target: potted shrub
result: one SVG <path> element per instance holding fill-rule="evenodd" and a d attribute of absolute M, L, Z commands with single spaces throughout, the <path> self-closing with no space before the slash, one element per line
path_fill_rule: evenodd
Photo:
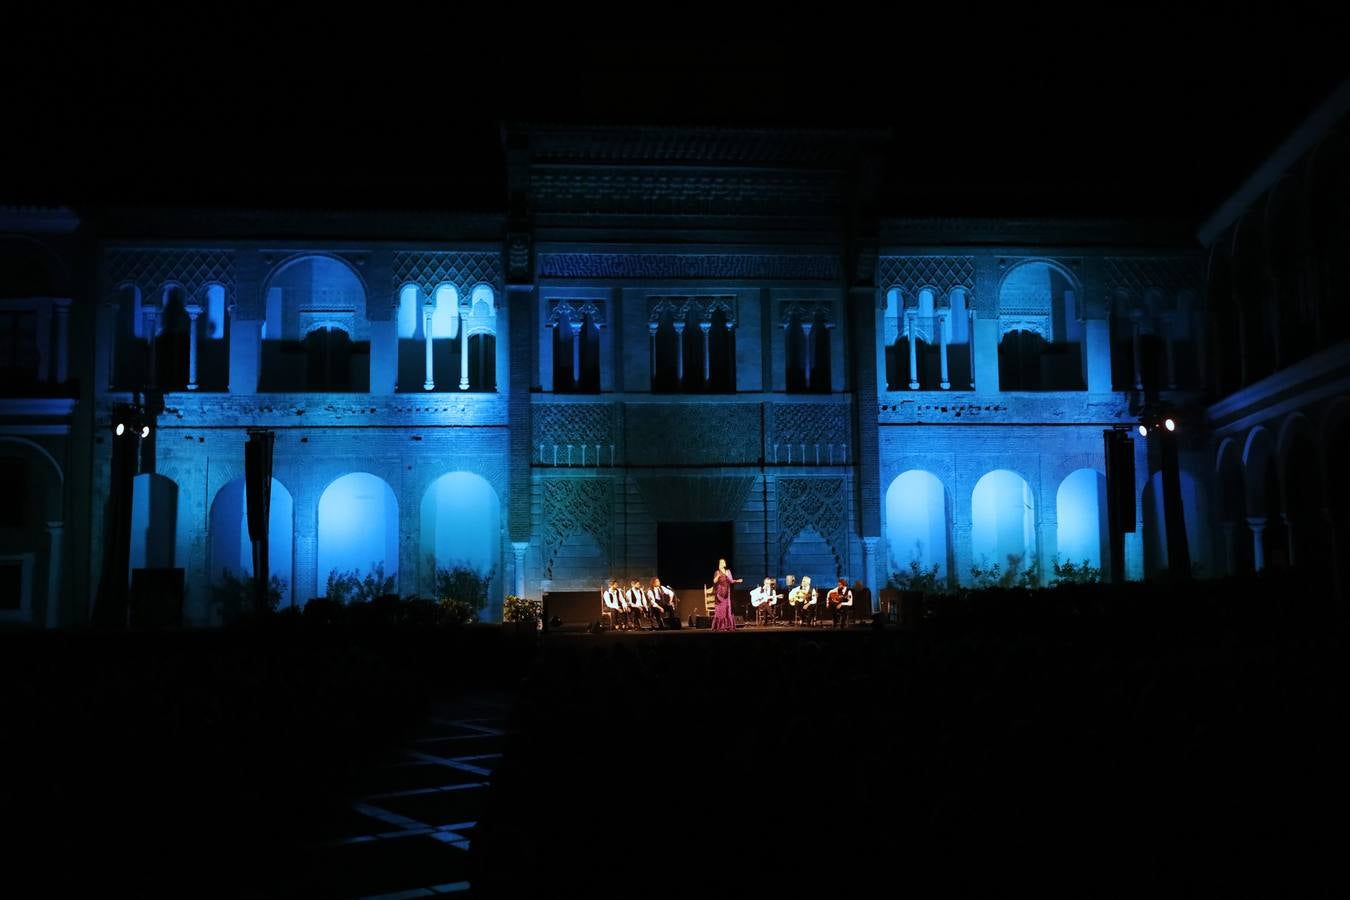
<path fill-rule="evenodd" d="M 480 612 L 487 604 L 489 588 L 494 572 L 481 573 L 462 566 L 451 568 L 441 567 L 436 569 L 435 593 L 437 605 L 437 619 L 441 624 L 455 626 L 476 622 Z"/>
<path fill-rule="evenodd" d="M 504 622 L 513 623 L 516 633 L 533 633 L 539 630 L 541 626 L 541 601 L 536 601 L 513 595 L 506 597 L 503 614 Z"/>

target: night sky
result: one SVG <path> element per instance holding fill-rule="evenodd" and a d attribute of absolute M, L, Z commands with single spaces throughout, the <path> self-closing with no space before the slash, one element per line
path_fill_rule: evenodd
<path fill-rule="evenodd" d="M 877 127 L 892 129 L 882 209 L 893 215 L 1121 215 L 1202 221 L 1347 74 L 1343 26 L 1329 13 L 1292 22 L 1266 13 L 1225 13 L 1222 22 L 1175 11 L 1148 13 L 1149 22 L 1084 6 L 1080 19 L 1048 21 L 971 14 L 942 22 L 904 17 L 870 30 L 862 20 L 839 32 L 807 22 L 741 38 L 597 40 L 580 23 L 560 24 L 551 40 L 461 23 L 341 24 L 337 16 L 295 22 L 203 13 L 192 26 L 104 16 L 61 23 L 10 23 L 25 39 L 3 62 L 11 163 L 3 167 L 0 202 L 343 208 L 427 208 L 497 211 L 505 205 L 499 128 L 502 121 Z"/>

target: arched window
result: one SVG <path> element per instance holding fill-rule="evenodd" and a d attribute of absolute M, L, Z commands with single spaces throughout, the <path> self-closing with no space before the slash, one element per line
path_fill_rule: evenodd
<path fill-rule="evenodd" d="M 169 478 L 156 474 L 136 475 L 133 481 L 130 569 L 175 567 L 178 512 L 178 485 Z"/>
<path fill-rule="evenodd" d="M 486 581 L 488 608 L 485 618 L 493 618 L 492 611 L 501 600 L 502 573 L 500 563 L 501 531 L 499 497 L 489 483 L 480 476 L 466 472 L 453 472 L 440 477 L 428 488 L 421 501 L 420 514 L 420 560 L 427 563 L 421 581 L 425 595 L 435 597 L 436 572 L 464 569 Z"/>
<path fill-rule="evenodd" d="M 1030 486 L 1018 475 L 1008 470 L 996 470 L 983 475 L 972 493 L 972 559 L 976 565 L 988 569 L 997 564 L 1003 576 L 1028 570 L 1037 564 L 1034 501 Z"/>
<path fill-rule="evenodd" d="M 397 389 L 401 392 L 452 391 L 457 389 L 460 377 L 461 323 L 459 295 L 454 286 L 441 283 L 428 296 L 410 284 L 401 290 L 397 327 L 399 338 L 399 362 Z"/>
<path fill-rule="evenodd" d="M 903 576 L 915 574 L 915 566 L 920 574 L 931 572 L 935 566 L 939 583 L 946 583 L 951 572 L 949 535 L 950 517 L 945 490 L 940 480 L 929 471 L 911 470 L 901 474 L 891 483 L 886 494 L 886 529 L 890 571 Z"/>
<path fill-rule="evenodd" d="M 365 392 L 369 390 L 370 349 L 364 285 L 349 265 L 335 257 L 311 255 L 289 260 L 272 273 L 264 287 L 266 318 L 263 333 L 259 388 L 260 392 Z"/>
<path fill-rule="evenodd" d="M 247 521 L 247 492 L 244 478 L 236 478 L 222 487 L 212 503 L 209 524 L 209 577 L 213 584 L 221 581 L 226 573 L 238 579 L 247 579 L 253 575 L 252 543 L 249 536 Z M 268 563 L 271 576 L 280 579 L 284 585 L 281 602 L 282 608 L 293 603 L 293 500 L 288 490 L 277 479 L 272 479 L 269 504 Z"/>
<path fill-rule="evenodd" d="M 1106 519 L 1106 480 L 1104 474 L 1092 469 L 1079 469 L 1069 474 L 1060 485 L 1056 493 L 1057 526 L 1056 531 L 1057 556 L 1061 562 L 1102 568 L 1103 543 L 1109 536 Z"/>
<path fill-rule="evenodd" d="M 1028 262 L 1014 268 L 1000 285 L 999 310 L 1002 336 L 999 346 L 1000 391 L 1055 391 L 1084 390 L 1086 386 L 1082 344 L 1082 324 L 1079 320 L 1077 286 L 1060 268 L 1045 262 Z"/>
<path fill-rule="evenodd" d="M 831 389 L 830 331 L 832 324 L 827 310 L 815 305 L 791 304 L 785 329 L 785 387 L 789 393 L 829 393 Z"/>
<path fill-rule="evenodd" d="M 322 590 L 332 572 L 345 573 L 355 569 L 361 577 L 379 569 L 397 585 L 399 562 L 399 535 L 397 499 L 388 484 L 375 475 L 359 472 L 341 476 L 326 488 L 319 501 L 318 516 L 317 578 Z"/>
<path fill-rule="evenodd" d="M 154 340 L 155 379 L 154 386 L 163 391 L 184 391 L 189 383 L 190 330 L 193 324 L 186 310 L 188 299 L 183 289 L 177 285 L 165 287 L 161 295 L 161 306 L 157 319 L 158 332 Z"/>
<path fill-rule="evenodd" d="M 649 328 L 653 365 L 652 392 L 711 393 L 735 392 L 735 312 L 734 297 L 653 297 L 649 299 L 649 321 L 655 328 Z"/>
<path fill-rule="evenodd" d="M 573 328 L 570 322 L 562 322 L 553 328 L 553 347 L 554 391 L 560 393 L 598 393 L 600 389 L 599 340 L 599 329 L 591 315 L 585 315 L 577 328 Z"/>
<path fill-rule="evenodd" d="M 496 308 L 494 291 L 489 285 L 480 283 L 471 289 L 468 306 L 461 306 L 460 372 L 458 385 L 461 390 L 480 392 L 493 392 L 497 391 L 496 372 Z"/>

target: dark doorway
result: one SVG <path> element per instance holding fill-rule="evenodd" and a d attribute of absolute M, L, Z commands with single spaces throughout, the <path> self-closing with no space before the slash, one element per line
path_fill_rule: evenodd
<path fill-rule="evenodd" d="M 726 558 L 729 566 L 735 573 L 735 562 L 733 557 L 733 522 L 690 522 L 686 523 L 658 523 L 657 575 L 664 584 L 676 589 L 689 589 L 712 585 L 712 578 L 720 558 Z"/>

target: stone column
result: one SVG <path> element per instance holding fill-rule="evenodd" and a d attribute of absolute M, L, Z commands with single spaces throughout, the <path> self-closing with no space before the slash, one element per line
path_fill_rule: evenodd
<path fill-rule="evenodd" d="M 572 378 L 574 386 L 580 383 L 581 369 L 580 351 L 581 347 L 581 336 L 583 321 L 569 321 L 572 345 Z"/>
<path fill-rule="evenodd" d="M 48 521 L 46 525 L 49 538 L 49 554 L 46 605 L 46 626 L 51 629 L 60 625 L 60 614 L 62 579 L 61 574 L 63 542 L 63 523 L 59 521 Z"/>
<path fill-rule="evenodd" d="M 511 545 L 514 553 L 514 595 L 521 597 L 526 596 L 525 581 L 525 555 L 530 545 L 529 541 L 512 541 Z"/>
<path fill-rule="evenodd" d="M 1112 389 L 1111 363 L 1110 326 L 1109 320 L 1088 318 L 1084 323 L 1084 335 L 1086 362 L 1086 375 L 1087 389 L 1089 393 L 1110 393 Z"/>
<path fill-rule="evenodd" d="M 681 320 L 677 320 L 673 323 L 677 336 L 677 383 L 682 390 L 684 383 L 684 349 L 683 336 L 687 323 Z"/>
<path fill-rule="evenodd" d="M 937 318 L 937 324 L 940 340 L 940 372 L 941 378 L 940 385 L 941 389 L 946 390 L 950 389 L 948 358 L 948 337 L 947 333 L 948 313 L 942 311 Z"/>
<path fill-rule="evenodd" d="M 433 328 L 434 306 L 429 299 L 423 306 L 423 324 L 425 351 L 425 367 L 424 390 L 431 391 L 435 389 L 434 374 L 434 361 Z"/>
<path fill-rule="evenodd" d="M 954 545 L 952 555 L 956 571 L 949 574 L 957 585 L 963 583 L 963 578 L 978 561 L 974 559 L 972 540 L 972 524 L 963 522 L 954 525 L 952 529 L 952 537 Z"/>
<path fill-rule="evenodd" d="M 971 343 L 972 388 L 980 393 L 987 394 L 997 393 L 999 388 L 998 348 L 1000 337 L 998 318 L 981 318 L 972 310 L 971 333 Z"/>
<path fill-rule="evenodd" d="M 912 313 L 907 313 L 905 317 L 908 335 L 909 367 L 910 380 L 909 385 L 910 390 L 917 390 L 920 386 L 917 377 L 916 332 L 916 316 Z"/>
<path fill-rule="evenodd" d="M 971 359 L 971 390 L 975 390 L 975 310 L 968 308 L 965 312 L 965 346 Z M 998 366 L 994 366 L 994 371 L 998 371 Z"/>
<path fill-rule="evenodd" d="M 1264 550 L 1262 536 L 1268 520 L 1264 517 L 1248 517 L 1247 522 L 1252 532 L 1255 570 L 1259 572 L 1264 570 L 1265 566 Z"/>
<path fill-rule="evenodd" d="M 158 302 L 152 301 L 143 302 L 142 306 L 148 351 L 148 368 L 146 378 L 147 387 L 153 388 L 157 386 L 156 360 L 155 348 L 158 325 L 158 317 L 162 307 L 163 299 Z M 168 292 L 167 287 L 164 292 L 166 299 Z"/>
<path fill-rule="evenodd" d="M 656 351 L 656 345 L 657 333 L 659 329 L 659 322 L 653 321 L 649 321 L 648 325 L 650 358 L 650 368 L 651 382 L 654 383 L 657 372 Z"/>
<path fill-rule="evenodd" d="M 880 540 L 879 536 L 862 536 L 864 563 L 864 582 L 869 591 L 871 599 L 871 607 L 870 611 L 874 614 L 880 611 L 879 600 L 879 592 L 876 574 L 876 550 Z"/>
<path fill-rule="evenodd" d="M 807 390 L 810 390 L 813 361 L 813 343 L 812 338 L 813 322 L 807 321 L 802 321 L 801 325 L 803 330 L 805 347 L 804 358 L 804 379 Z"/>
<path fill-rule="evenodd" d="M 56 383 L 63 384 L 69 379 L 69 321 L 71 301 L 67 298 L 60 298 L 53 301 L 56 326 L 56 353 L 55 379 Z"/>
<path fill-rule="evenodd" d="M 468 365 L 468 341 L 469 337 L 467 324 L 462 316 L 459 323 L 461 342 L 461 367 L 460 390 L 466 391 L 470 388 Z"/>
<path fill-rule="evenodd" d="M 711 326 L 711 321 L 700 321 L 699 326 L 703 339 L 703 380 L 705 387 L 710 380 L 710 360 L 709 337 Z"/>
<path fill-rule="evenodd" d="M 187 388 L 190 392 L 198 389 L 198 336 L 197 321 L 203 310 L 201 306 L 195 303 L 189 303 L 184 308 L 189 317 L 189 376 Z"/>

